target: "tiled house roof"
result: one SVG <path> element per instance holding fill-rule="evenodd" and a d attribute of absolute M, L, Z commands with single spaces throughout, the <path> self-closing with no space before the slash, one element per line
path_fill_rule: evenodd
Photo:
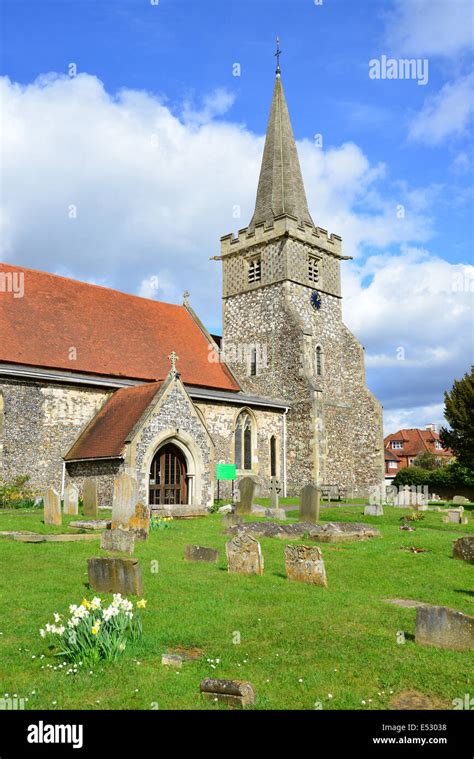
<path fill-rule="evenodd" d="M 24 273 L 24 297 L 14 297 L 14 293 L 4 292 L 0 298 L 0 362 L 115 377 L 155 381 L 165 379 L 170 369 L 169 354 L 174 350 L 179 357 L 177 368 L 184 382 L 198 386 L 238 392 L 240 387 L 230 371 L 223 362 L 209 362 L 208 337 L 186 307 L 146 299 L 102 287 L 39 271 L 0 263 L 0 272 L 4 277 L 16 273 Z"/>
<path fill-rule="evenodd" d="M 396 450 L 397 457 L 408 457 L 413 458 L 422 451 L 427 451 L 435 454 L 439 456 L 452 456 L 451 450 L 438 448 L 434 445 L 439 439 L 439 435 L 436 431 L 429 429 L 423 430 L 416 428 L 410 429 L 402 429 L 385 437 L 384 442 L 385 448 L 392 451 L 391 445 L 392 441 L 401 441 L 404 447 Z"/>

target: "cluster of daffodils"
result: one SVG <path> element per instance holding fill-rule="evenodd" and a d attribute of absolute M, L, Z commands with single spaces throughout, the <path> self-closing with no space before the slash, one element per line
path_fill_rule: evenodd
<path fill-rule="evenodd" d="M 171 522 L 173 521 L 173 517 L 160 517 L 152 516 L 150 523 L 151 529 L 165 529 L 171 526 Z"/>
<path fill-rule="evenodd" d="M 90 601 L 84 598 L 80 605 L 73 604 L 69 605 L 69 618 L 65 621 L 59 613 L 54 613 L 54 623 L 48 623 L 39 631 L 42 638 L 49 637 L 52 644 L 60 648 L 59 655 L 70 661 L 83 661 L 95 663 L 101 660 L 113 661 L 125 648 L 127 641 L 137 639 L 142 633 L 140 610 L 146 607 L 146 599 L 137 600 L 135 612 L 133 602 L 118 593 L 113 595 L 113 600 L 108 606 L 104 605 L 101 598 L 96 596 Z"/>

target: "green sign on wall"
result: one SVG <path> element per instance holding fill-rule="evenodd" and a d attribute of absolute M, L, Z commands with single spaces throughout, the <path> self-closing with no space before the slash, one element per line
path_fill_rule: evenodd
<path fill-rule="evenodd" d="M 233 464 L 218 463 L 216 466 L 216 480 L 236 480 L 236 466 Z"/>

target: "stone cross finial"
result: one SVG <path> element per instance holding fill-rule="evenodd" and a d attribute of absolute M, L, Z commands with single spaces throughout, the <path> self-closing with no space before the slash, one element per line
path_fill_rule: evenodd
<path fill-rule="evenodd" d="M 278 35 L 276 39 L 277 49 L 275 55 L 277 59 L 277 63 L 276 74 L 277 78 L 279 78 L 281 73 L 280 66 L 280 56 L 282 52 L 280 48 L 280 39 Z"/>
<path fill-rule="evenodd" d="M 168 359 L 171 361 L 171 371 L 176 374 L 176 361 L 179 360 L 179 356 L 177 356 L 177 355 L 174 350 L 173 350 L 169 356 L 168 355 Z"/>

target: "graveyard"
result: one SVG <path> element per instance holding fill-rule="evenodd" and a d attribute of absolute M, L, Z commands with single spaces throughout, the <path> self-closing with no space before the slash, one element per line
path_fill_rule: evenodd
<path fill-rule="evenodd" d="M 299 519 L 298 506 L 282 498 L 280 505 L 288 508 L 285 521 L 254 513 L 244 514 L 236 525 L 228 515 L 216 512 L 200 518 L 159 520 L 145 539 L 135 540 L 131 554 L 124 542 L 114 546 L 109 531 L 68 527 L 90 516 L 63 512 L 59 523 L 45 524 L 43 509 L 0 511 L 3 559 L 0 629 L 2 698 L 23 699 L 25 709 L 141 709 L 226 709 L 229 705 L 213 696 L 214 680 L 251 682 L 256 697 L 245 708 L 263 710 L 282 709 L 379 710 L 403 708 L 403 704 L 422 703 L 426 708 L 453 709 L 453 701 L 472 691 L 472 651 L 424 644 L 415 638 L 416 604 L 444 606 L 473 617 L 472 564 L 463 556 L 453 557 L 453 542 L 462 536 L 474 536 L 471 504 L 465 504 L 461 520 L 449 521 L 442 510 L 426 510 L 413 519 L 414 509 L 384 506 L 381 516 L 366 515 L 364 503 L 330 504 L 321 509 L 318 523 L 295 536 L 270 537 L 265 522 L 291 531 Z M 70 669 L 38 633 L 53 613 L 67 614 L 68 606 L 97 595 L 110 600 L 112 594 L 89 587 L 88 561 L 98 557 L 138 562 L 142 585 L 136 598 L 145 598 L 142 638 L 128 645 L 117 661 Z M 239 545 L 259 545 L 253 569 L 238 557 Z M 93 518 L 114 522 L 111 509 L 99 509 Z M 357 539 L 341 539 L 337 527 L 357 531 Z M 310 582 L 302 576 L 308 566 L 316 569 Z M 267 509 L 270 502 L 260 499 L 259 506 Z M 7 533 L 20 533 L 19 540 Z"/>

